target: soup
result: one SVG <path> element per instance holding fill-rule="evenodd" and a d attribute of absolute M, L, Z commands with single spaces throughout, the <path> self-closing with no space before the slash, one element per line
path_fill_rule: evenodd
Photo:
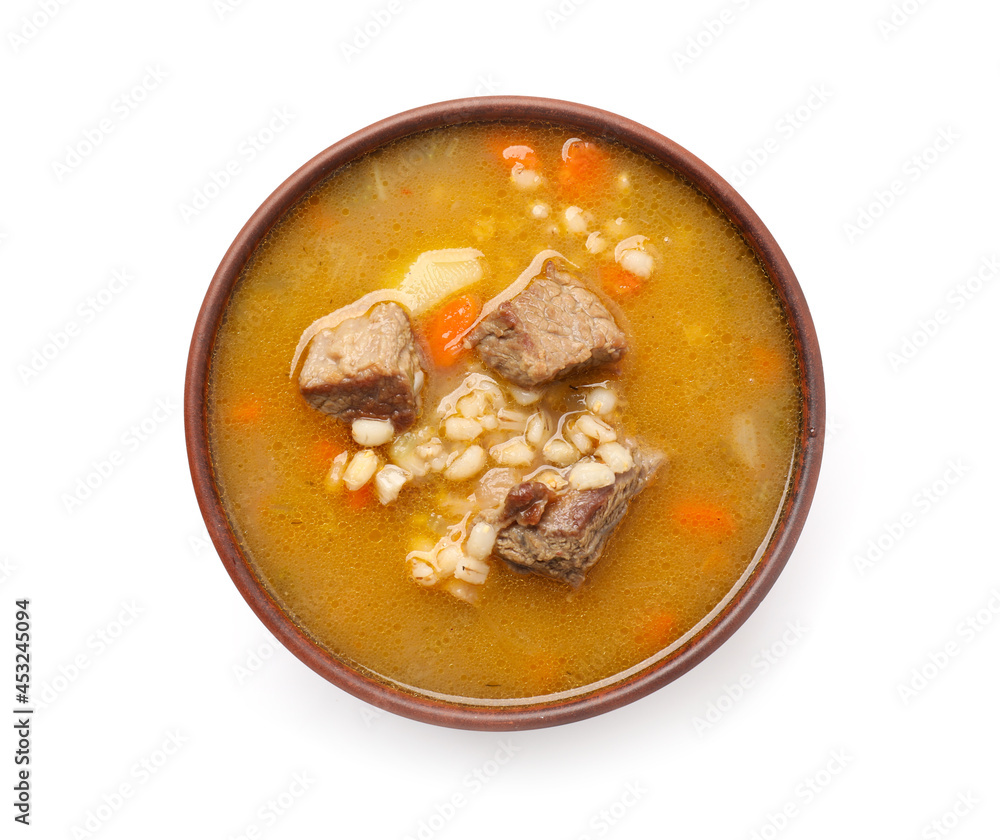
<path fill-rule="evenodd" d="M 364 672 L 422 693 L 489 703 L 574 692 L 627 670 L 679 643 L 720 606 L 754 567 L 782 507 L 801 421 L 796 356 L 777 294 L 748 245 L 712 203 L 677 174 L 623 146 L 542 124 L 504 125 L 485 123 L 436 129 L 397 141 L 342 168 L 302 200 L 268 235 L 251 259 L 228 304 L 211 362 L 208 421 L 213 469 L 232 528 L 254 569 L 279 604 L 317 643 Z M 336 331 L 370 330 L 374 321 L 413 335 L 414 356 L 385 378 L 415 393 L 388 412 L 344 409 L 333 390 L 318 391 L 304 381 L 323 357 L 323 342 L 348 341 Z M 557 320 L 577 304 L 607 326 L 579 360 L 517 382 L 533 341 L 515 342 L 506 354 L 489 346 L 503 331 L 490 320 L 546 286 L 578 303 L 553 305 L 547 317 Z M 534 535 L 531 511 L 549 517 L 562 498 L 616 490 L 628 481 L 626 497 L 606 519 L 597 551 L 582 551 L 570 569 L 546 559 L 532 575 L 504 535 Z M 538 493 L 516 509 L 503 504 L 525 486 Z"/>

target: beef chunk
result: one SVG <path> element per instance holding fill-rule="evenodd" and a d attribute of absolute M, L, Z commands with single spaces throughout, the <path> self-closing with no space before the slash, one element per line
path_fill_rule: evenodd
<path fill-rule="evenodd" d="M 513 383 L 528 388 L 543 384 L 575 372 L 620 359 L 628 351 L 626 337 L 600 299 L 568 272 L 559 269 L 550 259 L 545 263 L 542 274 L 533 280 L 523 291 L 501 304 L 481 321 L 469 335 L 469 343 L 477 348 L 484 363 Z"/>
<path fill-rule="evenodd" d="M 554 491 L 545 484 L 535 481 L 527 481 L 519 484 L 510 490 L 506 498 L 501 515 L 502 520 L 516 520 L 518 524 L 532 526 L 538 524 L 547 504 L 555 497 Z"/>
<path fill-rule="evenodd" d="M 578 586 L 582 583 L 587 572 L 599 559 L 607 542 L 625 515 L 631 501 L 644 487 L 662 460 L 659 454 L 633 449 L 634 467 L 618 476 L 613 484 L 599 489 L 563 491 L 545 503 L 543 511 L 534 525 L 516 520 L 510 521 L 510 512 L 518 507 L 518 500 L 511 501 L 511 496 L 526 495 L 525 485 L 538 482 L 527 482 L 512 489 L 508 497 L 493 553 L 517 570 L 535 573 Z"/>
<path fill-rule="evenodd" d="M 299 377 L 300 390 L 309 403 L 319 410 L 349 422 L 359 418 L 390 419 L 398 432 L 414 424 L 419 408 L 418 393 L 424 376 L 420 363 L 409 318 L 403 308 L 394 303 L 380 303 L 364 316 L 347 319 L 334 328 L 320 331 L 312 340 Z"/>

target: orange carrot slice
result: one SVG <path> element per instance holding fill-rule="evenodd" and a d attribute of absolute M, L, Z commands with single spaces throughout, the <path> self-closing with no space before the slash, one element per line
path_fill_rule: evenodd
<path fill-rule="evenodd" d="M 308 456 L 310 461 L 315 464 L 317 469 L 325 472 L 329 470 L 334 459 L 343 451 L 342 447 L 331 441 L 324 439 L 314 442 L 308 451 Z"/>
<path fill-rule="evenodd" d="M 642 289 L 644 285 L 644 279 L 614 264 L 604 264 L 599 271 L 599 275 L 603 289 L 608 295 L 617 300 L 629 297 Z"/>
<path fill-rule="evenodd" d="M 564 194 L 571 198 L 587 198 L 604 189 L 608 183 L 609 165 L 606 153 L 597 145 L 589 141 L 577 140 L 564 146 L 562 164 L 559 171 L 559 184 Z"/>
<path fill-rule="evenodd" d="M 672 517 L 674 521 L 687 531 L 697 534 L 719 536 L 726 536 L 734 533 L 736 526 L 735 519 L 729 511 L 713 503 L 703 501 L 691 500 L 676 504 L 672 510 Z"/>
<path fill-rule="evenodd" d="M 342 214 L 338 214 L 323 204 L 309 202 L 303 209 L 303 215 L 306 231 L 312 234 L 328 235 L 333 233 L 342 222 Z"/>
<path fill-rule="evenodd" d="M 785 365 L 785 358 L 780 352 L 772 347 L 761 344 L 755 344 L 749 349 L 751 373 L 752 378 L 759 383 L 767 385 L 776 384 L 781 378 Z"/>
<path fill-rule="evenodd" d="M 230 420 L 237 423 L 246 424 L 252 423 L 257 421 L 262 417 L 263 406 L 261 401 L 255 397 L 246 397 L 232 406 L 229 415 Z"/>
<path fill-rule="evenodd" d="M 481 309 L 480 301 L 474 295 L 463 295 L 446 303 L 432 314 L 428 320 L 424 332 L 432 361 L 440 367 L 447 367 L 455 363 L 465 351 L 461 337 L 475 321 Z"/>
<path fill-rule="evenodd" d="M 355 491 L 348 491 L 344 494 L 348 504 L 353 510 L 361 510 L 366 508 L 371 505 L 375 498 L 372 481 Z"/>
<path fill-rule="evenodd" d="M 664 610 L 658 610 L 647 615 L 638 626 L 635 635 L 635 641 L 639 649 L 647 653 L 652 653 L 665 647 L 673 637 L 677 622 L 676 616 L 671 612 Z"/>

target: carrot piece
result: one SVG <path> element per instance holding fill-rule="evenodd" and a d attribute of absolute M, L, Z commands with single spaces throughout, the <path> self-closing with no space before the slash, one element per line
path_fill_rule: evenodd
<path fill-rule="evenodd" d="M 313 443 L 308 452 L 308 456 L 310 461 L 316 464 L 317 468 L 325 472 L 329 470 L 333 461 L 343 450 L 343 448 L 328 440 L 322 439 Z"/>
<path fill-rule="evenodd" d="M 309 202 L 302 211 L 308 233 L 325 235 L 333 233 L 341 223 L 342 219 L 337 217 L 334 212 L 323 204 Z"/>
<path fill-rule="evenodd" d="M 640 650 L 652 653 L 665 647 L 673 637 L 677 622 L 676 616 L 671 612 L 663 610 L 659 610 L 648 614 L 642 621 L 635 632 L 635 641 Z"/>
<path fill-rule="evenodd" d="M 778 383 L 786 363 L 782 354 L 772 347 L 761 344 L 755 344 L 749 350 L 752 380 L 767 385 Z"/>
<path fill-rule="evenodd" d="M 599 271 L 599 275 L 603 289 L 611 298 L 620 299 L 631 296 L 641 290 L 644 285 L 644 279 L 622 268 L 616 264 L 603 264 Z"/>
<path fill-rule="evenodd" d="M 374 498 L 373 483 L 369 482 L 355 491 L 347 491 L 345 494 L 348 505 L 355 510 L 361 510 L 366 508 L 373 502 Z"/>
<path fill-rule="evenodd" d="M 234 422 L 245 424 L 252 423 L 258 421 L 262 414 L 263 405 L 260 400 L 255 397 L 248 397 L 233 405 L 230 411 L 230 419 Z"/>
<path fill-rule="evenodd" d="M 720 536 L 726 536 L 734 533 L 736 526 L 735 519 L 729 511 L 713 503 L 694 500 L 677 503 L 672 510 L 672 517 L 675 522 L 685 529 L 693 533 L 705 535 Z"/>
<path fill-rule="evenodd" d="M 592 142 L 579 140 L 564 147 L 562 164 L 559 173 L 560 186 L 566 195 L 573 198 L 589 197 L 600 191 L 607 184 L 609 167 L 607 155 L 601 148 Z"/>
<path fill-rule="evenodd" d="M 455 363 L 465 351 L 460 338 L 476 320 L 481 309 L 481 302 L 474 295 L 462 295 L 446 303 L 432 314 L 428 320 L 424 333 L 432 360 L 438 366 L 447 367 Z"/>

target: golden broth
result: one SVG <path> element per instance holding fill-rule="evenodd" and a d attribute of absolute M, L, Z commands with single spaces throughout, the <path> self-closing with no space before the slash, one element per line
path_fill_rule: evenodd
<path fill-rule="evenodd" d="M 781 506 L 800 421 L 796 366 L 790 335 L 774 290 L 747 244 L 707 198 L 669 170 L 621 146 L 599 141 L 611 160 L 598 194 L 568 194 L 556 175 L 567 130 L 539 125 L 505 126 L 482 124 L 439 129 L 398 141 L 345 167 L 300 203 L 261 245 L 233 293 L 218 338 L 211 369 L 209 423 L 213 466 L 231 523 L 249 559 L 278 602 L 319 644 L 366 670 L 422 691 L 474 698 L 521 698 L 575 689 L 625 670 L 677 640 L 720 604 L 753 562 Z M 323 481 L 335 452 L 355 448 L 347 426 L 308 407 L 288 369 L 299 335 L 309 323 L 375 289 L 396 286 L 418 253 L 433 249 L 471 246 L 482 251 L 491 272 L 475 291 L 484 300 L 507 286 L 543 248 L 560 251 L 592 282 L 609 256 L 588 254 L 583 235 L 567 232 L 563 212 L 571 203 L 584 207 L 611 243 L 634 233 L 649 237 L 656 270 L 640 289 L 615 295 L 631 345 L 614 382 L 623 404 L 619 419 L 630 434 L 667 454 L 668 462 L 639 496 L 581 589 L 513 571 L 495 559 L 476 606 L 414 584 L 404 560 L 415 531 L 436 504 L 439 482 L 405 487 L 396 502 L 383 508 L 370 492 L 330 493 Z M 498 150 L 521 143 L 535 149 L 545 184 L 528 191 L 514 185 Z M 459 379 L 430 370 L 423 413 Z M 747 417 L 753 428 L 753 447 L 738 441 Z M 552 209 L 547 219 L 535 218 L 530 209 L 542 201 Z M 608 377 L 599 370 L 581 379 L 592 383 Z"/>

